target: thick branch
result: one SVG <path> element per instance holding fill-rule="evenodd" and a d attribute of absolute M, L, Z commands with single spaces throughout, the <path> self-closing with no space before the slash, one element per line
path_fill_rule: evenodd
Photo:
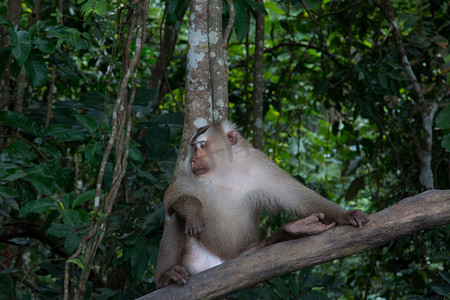
<path fill-rule="evenodd" d="M 192 276 L 186 286 L 171 285 L 140 298 L 138 300 L 163 299 L 206 299 L 223 297 L 275 277 L 329 261 L 372 249 L 414 232 L 450 223 L 450 190 L 442 191 L 432 190 L 403 200 L 388 208 L 370 216 L 370 222 L 362 229 L 355 228 L 348 226 L 337 226 L 321 234 L 301 239 L 288 241 L 274 245 L 225 263 L 216 267 Z"/>

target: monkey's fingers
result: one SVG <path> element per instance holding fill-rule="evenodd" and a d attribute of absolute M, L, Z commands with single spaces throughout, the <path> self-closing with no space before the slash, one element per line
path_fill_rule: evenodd
<path fill-rule="evenodd" d="M 168 283 L 166 285 L 173 283 L 180 285 L 184 285 L 188 283 L 189 275 L 185 268 L 181 266 L 177 265 L 175 265 L 172 269 L 167 272 L 163 281 L 164 283 Z"/>
<path fill-rule="evenodd" d="M 336 224 L 336 222 L 331 222 L 330 224 L 326 225 L 325 230 L 327 230 L 335 226 Z"/>
<path fill-rule="evenodd" d="M 298 222 L 301 223 L 305 225 L 313 223 L 321 222 L 319 221 L 324 218 L 324 214 L 322 213 L 314 213 L 304 218 L 300 219 L 294 222 Z"/>
<path fill-rule="evenodd" d="M 194 237 L 200 235 L 205 225 L 205 222 L 203 218 L 200 218 L 202 219 L 198 222 L 197 223 L 191 222 L 186 223 L 186 228 L 185 232 L 191 237 Z"/>
<path fill-rule="evenodd" d="M 348 224 L 352 225 L 356 227 L 363 228 L 363 225 L 368 222 L 368 219 L 364 212 L 363 212 L 360 210 L 351 210 L 345 214 L 345 219 L 344 224 Z"/>

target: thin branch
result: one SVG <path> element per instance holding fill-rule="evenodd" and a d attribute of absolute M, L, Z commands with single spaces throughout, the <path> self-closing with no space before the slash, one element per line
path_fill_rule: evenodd
<path fill-rule="evenodd" d="M 229 14 L 229 18 L 227 26 L 225 29 L 223 40 L 223 44 L 224 52 L 225 53 L 227 45 L 228 40 L 230 36 L 233 26 L 235 18 L 235 13 L 233 4 L 232 0 L 226 0 L 227 6 L 228 4 Z"/>

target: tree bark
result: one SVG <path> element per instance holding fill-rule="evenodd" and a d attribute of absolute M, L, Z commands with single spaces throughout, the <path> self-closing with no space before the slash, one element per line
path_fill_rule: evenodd
<path fill-rule="evenodd" d="M 9 90 L 10 80 L 10 72 L 11 54 L 8 62 L 4 71 L 0 79 L 0 85 L 3 89 L 0 89 L 0 109 L 3 110 L 3 109 L 7 110 L 9 103 L 11 100 L 11 95 Z M 10 20 L 13 26 L 17 26 L 20 20 L 22 1 L 12 0 L 8 0 L 7 5 L 6 14 L 6 18 Z M 1 26 L 0 29 L 1 42 L 0 47 L 2 49 L 10 44 L 10 38 L 8 33 L 9 27 L 5 26 Z"/>
<path fill-rule="evenodd" d="M 147 87 L 156 91 L 155 100 L 148 103 L 148 106 L 154 109 L 158 107 L 161 100 L 165 94 L 170 88 L 168 85 L 167 72 L 167 68 L 174 51 L 175 45 L 177 41 L 179 31 L 188 6 L 188 1 L 186 1 L 183 9 L 177 20 L 172 24 L 170 24 L 166 17 L 164 28 L 164 32 L 162 35 L 160 43 L 160 52 L 155 63 L 152 67 L 151 74 Z M 167 8 L 170 2 L 166 2 L 166 10 Z"/>
<path fill-rule="evenodd" d="M 215 122 L 219 122 L 228 118 L 228 73 L 226 70 L 226 61 L 225 57 L 226 53 L 224 47 L 222 28 L 222 0 L 210 0 L 208 6 L 208 35 L 209 57 L 211 80 L 213 118 Z"/>
<path fill-rule="evenodd" d="M 450 190 L 443 191 L 431 190 L 415 196 L 407 198 L 388 208 L 369 216 L 370 222 L 362 229 L 349 226 L 337 226 L 323 233 L 305 238 L 280 243 L 254 252 L 192 276 L 186 286 L 171 285 L 139 298 L 139 300 L 162 299 L 204 299 L 221 298 L 272 278 L 312 266 L 378 247 L 408 234 L 418 231 L 450 223 Z"/>
<path fill-rule="evenodd" d="M 187 70 L 186 79 L 186 90 L 185 107 L 186 111 L 185 115 L 182 140 L 179 154 L 177 162 L 177 168 L 183 162 L 187 154 L 187 144 L 194 131 L 199 128 L 208 125 L 213 121 L 212 112 L 209 57 L 208 42 L 208 0 L 190 0 L 190 8 L 188 38 Z"/>
<path fill-rule="evenodd" d="M 263 96 L 264 88 L 263 84 L 264 64 L 264 43 L 265 21 L 265 17 L 261 12 L 257 11 L 257 14 L 255 27 L 255 44 L 254 67 L 254 81 L 253 79 L 254 86 L 253 97 L 254 101 L 253 118 L 253 146 L 257 149 L 262 150 L 263 146 L 263 118 L 264 120 L 263 111 Z M 258 0 L 259 3 L 263 5 L 263 0 Z"/>

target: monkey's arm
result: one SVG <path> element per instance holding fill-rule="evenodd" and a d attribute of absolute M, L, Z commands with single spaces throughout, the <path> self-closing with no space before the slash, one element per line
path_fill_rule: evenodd
<path fill-rule="evenodd" d="M 343 208 L 335 203 L 319 195 L 296 180 L 289 174 L 284 171 L 266 156 L 259 152 L 255 157 L 259 161 L 265 160 L 264 164 L 259 163 L 259 165 L 271 165 L 262 170 L 258 170 L 260 177 L 259 187 L 262 187 L 264 193 L 271 196 L 265 200 L 268 207 L 274 206 L 291 212 L 301 217 L 305 217 L 314 213 L 323 213 L 326 217 L 322 220 L 327 224 L 334 222 L 341 224 L 347 224 L 362 227 L 368 220 L 365 214 L 359 210 L 355 210 L 347 211 Z"/>
<path fill-rule="evenodd" d="M 335 221 L 329 224 L 324 224 L 321 220 L 325 217 L 323 213 L 315 213 L 305 218 L 293 221 L 281 227 L 272 235 L 264 240 L 257 242 L 250 246 L 251 247 L 239 255 L 247 254 L 256 250 L 281 242 L 289 240 L 294 239 L 300 238 L 312 235 L 318 234 L 331 228 L 336 225 Z"/>
<path fill-rule="evenodd" d="M 204 219 L 202 215 L 202 205 L 200 201 L 196 197 L 188 195 L 181 195 L 170 205 L 166 208 L 170 216 L 175 213 L 185 221 L 185 232 L 190 236 L 196 236 L 201 233 L 202 230 L 205 225 Z"/>
<path fill-rule="evenodd" d="M 181 259 L 183 250 L 186 240 L 186 236 L 182 222 L 178 216 L 174 214 L 164 228 L 164 232 L 161 240 L 155 274 L 157 288 L 160 288 L 173 283 L 176 283 L 180 285 L 186 284 L 189 276 L 188 272 L 181 265 Z"/>

